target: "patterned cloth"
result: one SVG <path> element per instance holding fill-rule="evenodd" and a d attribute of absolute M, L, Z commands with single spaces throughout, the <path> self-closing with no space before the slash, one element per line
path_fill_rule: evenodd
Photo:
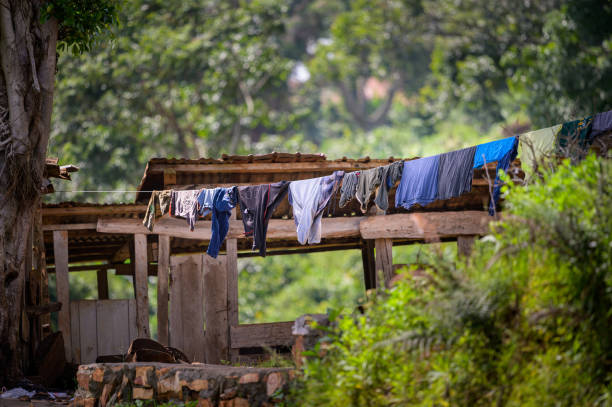
<path fill-rule="evenodd" d="M 184 190 L 182 191 L 172 191 L 171 215 L 173 216 L 187 219 L 190 230 L 193 231 L 195 227 L 195 223 L 198 217 L 198 202 L 197 200 L 200 190 Z"/>
<path fill-rule="evenodd" d="M 155 222 L 156 212 L 156 204 L 159 208 L 162 216 L 169 211 L 170 207 L 172 191 L 170 190 L 165 190 L 163 191 L 153 191 L 149 201 L 145 215 L 143 221 L 143 225 L 150 231 L 152 231 Z"/>

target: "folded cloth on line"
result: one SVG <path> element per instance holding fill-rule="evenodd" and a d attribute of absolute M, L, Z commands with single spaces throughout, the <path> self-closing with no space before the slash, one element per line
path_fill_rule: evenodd
<path fill-rule="evenodd" d="M 439 155 L 417 159 L 404 162 L 402 174 L 400 183 L 396 191 L 395 200 L 395 206 L 410 209 L 413 205 L 418 203 L 423 206 L 432 202 L 436 199 L 438 192 L 438 183 Z"/>
<path fill-rule="evenodd" d="M 198 213 L 201 217 L 212 211 L 211 233 L 211 237 L 209 245 L 207 249 L 207 254 L 213 258 L 217 257 L 221 246 L 229 230 L 229 222 L 231 215 L 231 210 L 236 206 L 238 198 L 237 187 L 225 188 L 205 189 L 201 190 L 198 196 Z"/>
<path fill-rule="evenodd" d="M 174 191 L 173 189 L 171 197 L 171 216 L 179 217 L 187 219 L 191 231 L 194 231 L 196 221 L 198 216 L 198 202 L 197 200 L 200 190 L 192 190 Z"/>
<path fill-rule="evenodd" d="M 454 151 L 440 155 L 438 171 L 438 193 L 436 199 L 448 199 L 462 195 L 463 193 L 471 191 L 473 175 L 473 164 L 476 146 Z"/>
<path fill-rule="evenodd" d="M 593 118 L 591 115 L 582 119 L 564 123 L 561 128 L 557 136 L 556 149 L 558 155 L 570 158 L 573 163 L 583 158 L 590 147 L 593 141 L 591 133 Z"/>
<path fill-rule="evenodd" d="M 592 139 L 610 131 L 612 131 L 612 110 L 605 112 L 596 114 L 593 119 L 591 132 L 590 136 Z"/>
<path fill-rule="evenodd" d="M 473 168 L 477 168 L 487 163 L 497 161 L 496 173 L 493 190 L 493 198 L 489 203 L 489 214 L 493 215 L 495 211 L 495 207 L 499 199 L 501 184 L 499 177 L 499 170 L 506 171 L 509 167 L 510 163 L 516 158 L 518 147 L 518 137 L 516 136 L 478 145 L 476 151 L 474 159 L 474 164 Z"/>
<path fill-rule="evenodd" d="M 343 207 L 351 200 L 355 197 L 356 190 L 360 174 L 359 170 L 354 172 L 349 173 L 345 173 L 340 190 L 340 194 L 339 207 Z"/>
<path fill-rule="evenodd" d="M 261 256 L 265 256 L 266 252 L 266 237 L 268 224 L 273 212 L 288 192 L 290 182 L 286 181 L 281 181 L 276 183 L 252 186 L 238 187 L 238 197 L 246 236 L 253 236 L 253 250 L 258 249 Z"/>
<path fill-rule="evenodd" d="M 556 138 L 562 125 L 557 125 L 546 128 L 533 131 L 520 135 L 519 140 L 519 155 L 521 159 L 521 162 L 535 168 L 538 162 L 544 157 L 550 154 L 554 151 Z"/>
<path fill-rule="evenodd" d="M 290 182 L 289 191 L 289 202 L 292 206 L 294 219 L 297 229 L 297 240 L 303 245 L 307 243 L 311 244 L 320 243 L 321 239 L 321 219 L 325 209 L 328 205 L 332 196 L 336 193 L 338 186 L 344 175 L 344 171 L 335 171 L 332 175 L 311 179 Z"/>
<path fill-rule="evenodd" d="M 369 170 L 361 171 L 356 188 L 355 198 L 359 201 L 362 213 L 365 213 L 372 194 L 381 183 L 382 179 L 383 167 L 377 167 Z"/>
<path fill-rule="evenodd" d="M 382 167 L 381 182 L 375 199 L 375 203 L 381 210 L 386 211 L 388 208 L 388 193 L 390 188 L 394 186 L 397 181 L 401 179 L 403 167 L 403 161 L 397 161 Z"/>
<path fill-rule="evenodd" d="M 150 231 L 152 231 L 155 222 L 156 212 L 156 204 L 159 206 L 161 214 L 162 215 L 169 211 L 170 207 L 172 190 L 164 190 L 162 191 L 153 191 L 151 195 L 143 221 L 143 225 Z"/>

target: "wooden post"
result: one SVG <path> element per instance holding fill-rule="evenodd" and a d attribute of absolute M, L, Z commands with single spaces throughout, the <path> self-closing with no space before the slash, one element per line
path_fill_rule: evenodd
<path fill-rule="evenodd" d="M 71 327 L 70 312 L 68 268 L 68 231 L 53 231 L 53 238 L 54 254 L 56 273 L 57 300 L 63 305 L 58 314 L 58 327 L 63 336 L 66 360 L 70 361 L 72 356 L 71 347 Z"/>
<path fill-rule="evenodd" d="M 158 330 L 158 341 L 167 347 L 168 343 L 168 302 L 169 298 L 168 291 L 168 284 L 170 261 L 170 237 L 168 236 L 158 235 L 158 244 L 157 293 L 157 308 Z"/>
<path fill-rule="evenodd" d="M 48 304 L 50 301 L 48 287 L 48 277 L 46 265 L 46 258 L 42 220 L 42 209 L 39 207 L 36 211 L 34 234 L 35 260 L 35 266 L 38 272 L 40 280 L 40 304 Z M 50 313 L 41 315 L 40 320 L 40 339 L 44 338 L 45 328 L 50 334 Z"/>
<path fill-rule="evenodd" d="M 203 270 L 203 254 L 184 256 L 172 256 L 170 260 L 170 303 L 169 334 L 170 346 L 181 349 L 192 361 L 206 362 L 205 349 L 203 283 L 204 285 Z"/>
<path fill-rule="evenodd" d="M 98 299 L 100 300 L 109 298 L 108 277 L 106 268 L 101 270 L 97 270 L 97 277 Z"/>
<path fill-rule="evenodd" d="M 457 243 L 458 255 L 460 256 L 469 257 L 471 254 L 475 239 L 475 236 L 458 236 L 457 239 Z"/>
<path fill-rule="evenodd" d="M 148 275 L 147 248 L 147 237 L 143 234 L 134 234 L 134 285 L 136 301 L 136 315 L 138 336 L 146 338 L 150 337 L 148 314 L 148 285 L 147 287 Z"/>
<path fill-rule="evenodd" d="M 207 255 L 204 255 L 204 296 L 206 329 L 205 336 L 205 343 L 206 363 L 219 364 L 223 360 L 228 360 L 229 340 L 229 333 L 228 315 L 227 268 L 227 256 L 218 256 L 216 260 Z"/>
<path fill-rule="evenodd" d="M 390 288 L 390 282 L 393 276 L 393 269 L 392 246 L 392 239 L 375 239 L 375 253 L 376 275 L 377 279 L 379 276 L 381 271 L 382 271 L 384 282 L 377 281 L 377 287 L 383 287 Z"/>
<path fill-rule="evenodd" d="M 362 252 L 362 260 L 364 275 L 365 289 L 368 290 L 376 288 L 376 268 L 375 261 L 374 244 L 374 240 L 368 239 L 363 241 Z"/>
<path fill-rule="evenodd" d="M 238 288 L 237 243 L 237 239 L 226 239 L 227 267 L 227 303 L 228 325 L 227 340 L 228 344 L 231 343 L 231 331 L 230 327 L 234 327 L 239 325 L 238 292 Z M 229 357 L 232 362 L 238 362 L 238 350 L 236 350 L 229 348 Z M 231 219 L 236 219 L 236 209 L 232 210 Z"/>

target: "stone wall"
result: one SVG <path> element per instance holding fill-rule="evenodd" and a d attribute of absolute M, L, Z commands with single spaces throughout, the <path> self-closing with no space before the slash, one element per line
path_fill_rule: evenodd
<path fill-rule="evenodd" d="M 227 407 L 272 406 L 281 400 L 282 394 L 288 390 L 288 382 L 294 378 L 295 371 L 287 368 L 253 368 L 198 364 L 144 363 L 116 363 L 81 365 L 77 374 L 78 388 L 75 398 L 78 406 L 109 406 L 119 402 L 127 402 L 135 400 L 149 400 L 164 401 L 169 400 L 198 401 L 198 406 L 212 407 L 214 406 Z"/>

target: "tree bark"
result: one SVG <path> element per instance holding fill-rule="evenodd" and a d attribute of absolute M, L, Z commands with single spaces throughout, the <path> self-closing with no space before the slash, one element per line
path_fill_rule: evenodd
<path fill-rule="evenodd" d="M 24 371 L 22 334 L 20 324 L 23 310 L 25 263 L 27 237 L 34 220 L 34 211 L 39 201 L 50 129 L 56 62 L 56 52 L 58 25 L 54 18 L 41 22 L 40 10 L 43 0 L 0 0 L 0 142 L 0 246 L 0 385 L 8 384 L 22 377 Z"/>

